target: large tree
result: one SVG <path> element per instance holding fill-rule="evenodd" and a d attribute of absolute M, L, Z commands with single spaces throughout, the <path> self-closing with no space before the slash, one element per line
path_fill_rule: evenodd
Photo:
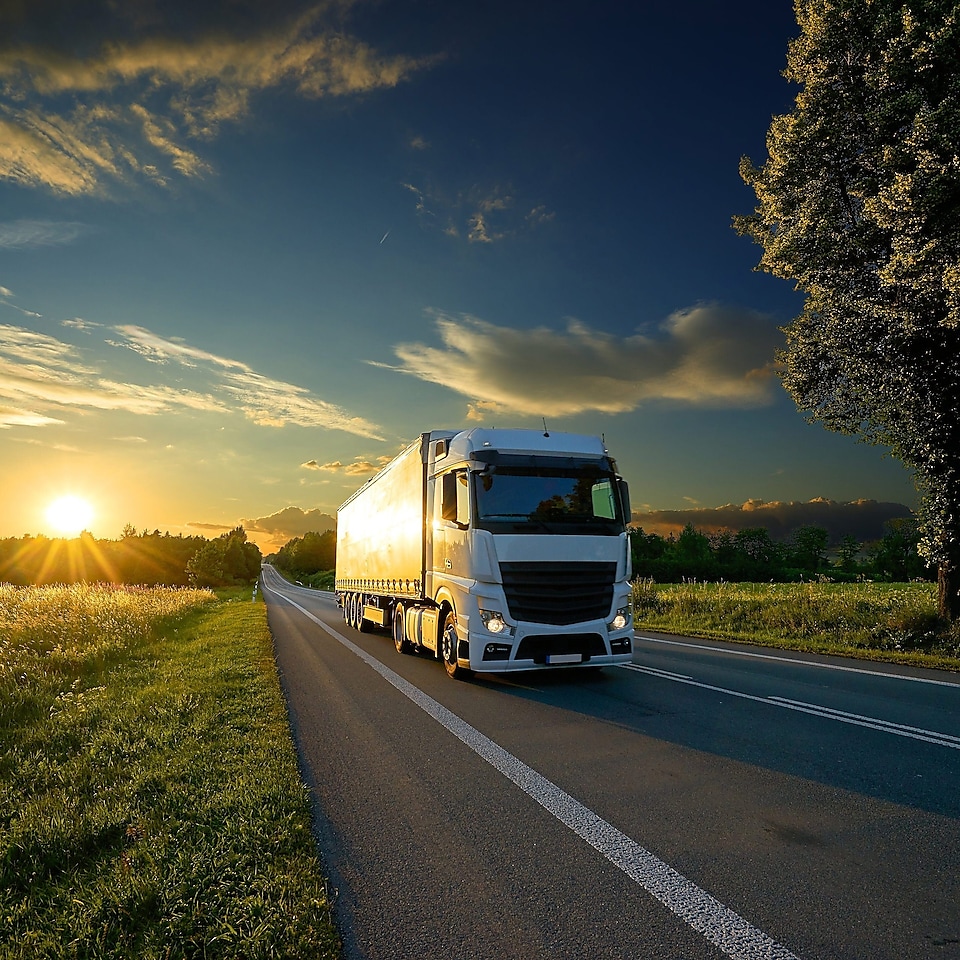
<path fill-rule="evenodd" d="M 768 160 L 758 168 L 744 157 L 740 173 L 758 196 L 754 215 L 735 218 L 735 227 L 765 248 L 757 269 L 793 281 L 806 298 L 802 314 L 785 328 L 786 346 L 779 356 L 784 385 L 802 411 L 828 428 L 885 446 L 913 472 L 920 499 L 921 552 L 939 568 L 939 612 L 953 620 L 960 612 L 960 155 L 960 7 L 955 0 L 795 0 L 800 36 L 789 45 L 786 78 L 801 86 L 791 113 L 773 118 L 767 137 Z"/>

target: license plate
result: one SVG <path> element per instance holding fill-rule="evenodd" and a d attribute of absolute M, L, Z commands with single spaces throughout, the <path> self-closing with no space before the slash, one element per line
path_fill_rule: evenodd
<path fill-rule="evenodd" d="M 554 654 L 546 656 L 546 662 L 548 665 L 568 663 L 581 663 L 583 660 L 583 654 Z"/>

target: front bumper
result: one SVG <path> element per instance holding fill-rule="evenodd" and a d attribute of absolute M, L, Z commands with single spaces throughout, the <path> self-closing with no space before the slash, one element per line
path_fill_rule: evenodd
<path fill-rule="evenodd" d="M 604 622 L 598 621 L 557 628 L 544 625 L 517 624 L 513 629 L 511 636 L 493 635 L 484 629 L 468 630 L 467 635 L 470 668 L 479 672 L 502 672 L 587 666 L 596 667 L 631 662 L 633 647 L 633 625 L 611 633 Z"/>

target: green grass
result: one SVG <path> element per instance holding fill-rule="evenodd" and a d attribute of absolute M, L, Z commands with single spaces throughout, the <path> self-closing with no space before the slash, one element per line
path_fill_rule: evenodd
<path fill-rule="evenodd" d="M 219 599 L 207 591 L 94 587 L 0 588 L 0 958 L 333 958 L 340 955 L 311 829 L 309 799 L 298 773 L 262 602 L 251 603 L 249 589 Z"/>
<path fill-rule="evenodd" d="M 814 582 L 779 584 L 706 583 L 657 584 L 645 579 L 634 582 L 633 597 L 636 626 L 656 631 L 746 642 L 760 645 L 888 661 L 960 671 L 960 631 L 955 624 L 951 630 L 937 619 L 935 585 L 927 583 L 890 584 L 870 583 L 843 584 Z"/>

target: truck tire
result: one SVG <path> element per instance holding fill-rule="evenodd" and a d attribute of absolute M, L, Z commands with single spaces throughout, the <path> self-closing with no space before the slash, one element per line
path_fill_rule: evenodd
<path fill-rule="evenodd" d="M 392 621 L 392 634 L 397 651 L 402 654 L 411 654 L 413 651 L 413 646 L 407 638 L 405 627 L 405 613 L 403 605 L 399 603 L 394 606 Z"/>
<path fill-rule="evenodd" d="M 356 625 L 356 613 L 357 595 L 352 593 L 348 595 L 345 606 L 345 620 L 348 626 L 355 629 Z"/>
<path fill-rule="evenodd" d="M 356 630 L 361 633 L 367 633 L 372 632 L 374 624 L 365 618 L 364 613 L 365 599 L 363 595 L 357 595 L 356 620 Z"/>
<path fill-rule="evenodd" d="M 440 640 L 440 653 L 448 676 L 454 679 L 465 680 L 472 676 L 472 671 L 459 665 L 457 659 L 458 639 L 456 625 L 456 615 L 451 611 L 446 614 L 443 624 Z"/>
<path fill-rule="evenodd" d="M 356 593 L 351 595 L 350 608 L 350 614 L 349 625 L 356 631 L 361 632 L 362 609 L 363 599 L 361 595 Z"/>

